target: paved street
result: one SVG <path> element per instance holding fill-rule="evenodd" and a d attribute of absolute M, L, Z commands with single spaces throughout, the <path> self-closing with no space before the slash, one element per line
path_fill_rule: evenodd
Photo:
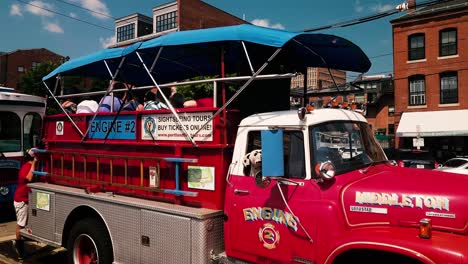
<path fill-rule="evenodd" d="M 2 210 L 0 217 L 0 264 L 12 264 L 21 263 L 40 264 L 45 263 L 65 263 L 65 251 L 61 248 L 57 249 L 40 243 L 30 241 L 26 242 L 26 257 L 22 262 L 18 262 L 17 256 L 12 247 L 11 240 L 15 239 L 15 216 L 10 213 L 5 213 L 5 211 L 9 212 L 9 210 Z"/>

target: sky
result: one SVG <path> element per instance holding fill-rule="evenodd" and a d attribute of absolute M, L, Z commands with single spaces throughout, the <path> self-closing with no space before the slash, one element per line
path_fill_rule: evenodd
<path fill-rule="evenodd" d="M 152 8 L 171 1 L 169 0 L 34 0 L 0 0 L 0 51 L 9 52 L 19 49 L 45 48 L 61 55 L 76 58 L 104 48 L 115 41 L 114 32 L 114 19 L 135 13 L 139 13 L 152 17 Z M 205 2 L 254 24 L 262 26 L 292 31 L 298 31 L 337 23 L 378 13 L 393 9 L 404 0 L 329 0 L 325 1 L 311 0 L 295 0 L 291 1 L 277 0 L 205 0 Z M 317 33 L 333 34 L 347 39 L 360 46 L 370 59 L 372 63 L 372 67 L 367 74 L 389 74 L 393 73 L 392 40 L 392 28 L 389 21 L 405 14 L 404 12 L 384 18 L 361 24 L 348 27 L 317 31 Z M 350 73 L 347 78 L 358 75 Z"/>

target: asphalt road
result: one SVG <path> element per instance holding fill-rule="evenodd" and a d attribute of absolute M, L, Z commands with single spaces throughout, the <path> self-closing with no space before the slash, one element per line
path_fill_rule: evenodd
<path fill-rule="evenodd" d="M 56 248 L 40 243 L 32 241 L 27 241 L 25 244 L 26 256 L 22 262 L 18 261 L 17 255 L 13 249 L 11 240 L 15 239 L 15 229 L 16 227 L 15 216 L 11 208 L 0 208 L 0 264 L 14 264 L 18 263 L 35 264 L 58 263 L 66 263 L 65 250 L 62 248 Z"/>

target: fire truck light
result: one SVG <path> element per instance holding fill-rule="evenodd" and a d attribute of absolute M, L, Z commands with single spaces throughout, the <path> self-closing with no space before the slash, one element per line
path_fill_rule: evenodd
<path fill-rule="evenodd" d="M 420 220 L 419 231 L 419 237 L 425 239 L 430 239 L 432 235 L 432 228 L 431 219 L 425 218 Z"/>

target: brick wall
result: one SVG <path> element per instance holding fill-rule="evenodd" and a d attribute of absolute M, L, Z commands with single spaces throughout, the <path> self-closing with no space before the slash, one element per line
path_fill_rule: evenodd
<path fill-rule="evenodd" d="M 0 82 L 2 82 L 5 87 L 17 88 L 20 78 L 28 71 L 32 69 L 33 62 L 39 63 L 49 61 L 60 61 L 63 57 L 46 49 L 42 48 L 41 49 L 19 50 L 6 54 L 2 55 L 0 59 L 1 63 L 0 75 L 1 77 Z M 18 67 L 23 67 L 26 72 L 18 72 Z"/>
<path fill-rule="evenodd" d="M 214 7 L 199 0 L 179 0 L 179 4 L 178 9 L 180 30 L 200 29 L 205 28 L 217 27 L 222 26 L 244 24 L 249 23 L 224 11 Z"/>
<path fill-rule="evenodd" d="M 445 110 L 468 109 L 468 11 L 467 9 L 450 14 L 440 14 L 436 16 L 422 18 L 417 20 L 401 21 L 393 24 L 394 67 L 395 99 L 395 130 L 403 112 L 412 112 Z M 447 71 L 456 71 L 458 76 L 458 103 L 442 105 L 440 103 L 440 74 Z M 409 86 L 408 77 L 417 74 L 425 75 L 426 101 L 426 105 L 420 106 L 409 106 Z M 439 31 L 448 28 L 457 28 L 457 56 L 439 57 Z M 417 33 L 425 33 L 425 59 L 417 62 L 408 61 L 408 36 Z"/>

